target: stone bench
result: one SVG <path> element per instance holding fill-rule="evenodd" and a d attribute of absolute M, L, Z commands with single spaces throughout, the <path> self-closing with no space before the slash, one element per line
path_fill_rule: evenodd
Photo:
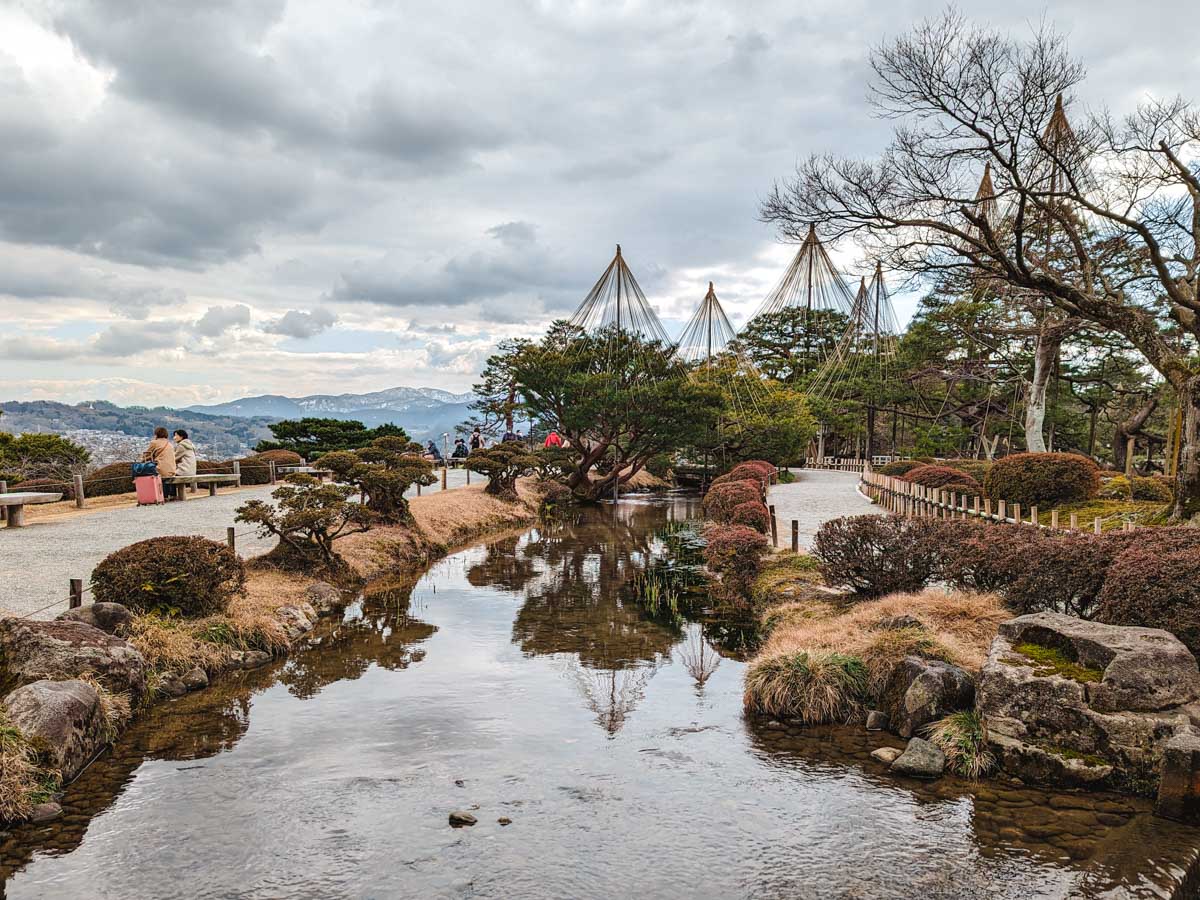
<path fill-rule="evenodd" d="M 195 487 L 208 486 L 209 496 L 216 496 L 218 484 L 229 484 L 238 485 L 241 476 L 235 474 L 206 473 L 189 476 L 163 476 L 162 480 L 164 484 L 171 484 L 185 488 L 189 486 Z M 186 490 L 179 490 L 175 495 L 180 500 L 186 500 Z"/>
<path fill-rule="evenodd" d="M 7 509 L 8 527 L 12 528 L 24 526 L 24 506 L 28 504 L 41 504 L 57 502 L 63 498 L 63 493 L 37 492 L 14 492 L 0 494 L 0 507 Z"/>

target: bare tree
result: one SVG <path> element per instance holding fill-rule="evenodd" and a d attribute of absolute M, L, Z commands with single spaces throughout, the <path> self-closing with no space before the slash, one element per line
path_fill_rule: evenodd
<path fill-rule="evenodd" d="M 1057 107 L 1084 78 L 1083 67 L 1069 56 L 1063 37 L 1046 27 L 1024 42 L 969 25 L 952 11 L 873 52 L 873 101 L 881 114 L 897 121 L 892 142 L 875 162 L 813 155 L 764 202 L 762 216 L 795 240 L 815 224 L 832 237 L 853 235 L 886 266 L 910 272 L 983 279 L 1042 296 L 1060 313 L 1123 335 L 1172 386 L 1182 406 L 1181 454 L 1173 516 L 1184 519 L 1200 513 L 1200 366 L 1194 352 L 1200 333 L 1200 179 L 1192 162 L 1200 145 L 1200 116 L 1183 99 L 1148 101 L 1122 121 L 1100 112 L 1083 120 L 1069 159 L 1043 135 Z M 996 201 L 1005 211 L 997 220 L 985 214 L 975 189 L 985 163 L 990 163 Z M 1056 252 L 1046 253 L 1046 229 L 1054 230 Z"/>

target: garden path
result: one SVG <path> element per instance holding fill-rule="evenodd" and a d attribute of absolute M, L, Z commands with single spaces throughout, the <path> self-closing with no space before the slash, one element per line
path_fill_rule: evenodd
<path fill-rule="evenodd" d="M 833 518 L 879 512 L 879 508 L 858 493 L 856 488 L 859 478 L 858 473 L 813 469 L 792 469 L 797 481 L 790 484 L 777 484 L 770 488 L 767 502 L 775 507 L 779 536 L 779 545 L 784 548 L 790 546 L 792 520 L 798 521 L 799 544 L 802 549 L 809 547 L 821 524 Z"/>
<path fill-rule="evenodd" d="M 142 507 L 130 506 L 82 511 L 77 515 L 40 521 L 32 519 L 24 529 L 0 528 L 0 614 L 29 615 L 41 619 L 52 618 L 68 608 L 69 579 L 82 578 L 86 589 L 93 567 L 111 552 L 141 540 L 162 535 L 197 535 L 224 542 L 227 527 L 235 525 L 236 508 L 251 499 L 270 499 L 270 485 L 222 492 L 215 497 L 196 495 L 185 502 Z M 274 539 L 259 539 L 249 525 L 240 524 L 236 544 L 240 556 L 248 557 L 264 553 L 274 545 Z M 455 488 L 466 482 L 466 470 L 452 469 L 448 473 L 448 488 Z M 437 491 L 438 485 L 424 491 Z"/>

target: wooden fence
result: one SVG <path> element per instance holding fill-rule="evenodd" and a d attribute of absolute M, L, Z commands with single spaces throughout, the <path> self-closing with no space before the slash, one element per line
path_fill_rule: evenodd
<path fill-rule="evenodd" d="M 1038 506 L 1032 506 L 1023 511 L 1021 504 L 920 485 L 867 470 L 863 472 L 860 484 L 861 491 L 889 512 L 911 518 L 978 519 L 999 524 L 1029 525 L 1056 530 L 1081 530 L 1077 514 L 1071 513 L 1066 523 L 1061 522 L 1058 509 L 1051 509 L 1049 524 L 1040 523 Z M 1085 529 L 1089 524 L 1095 534 L 1101 534 L 1103 517 L 1095 517 L 1091 523 L 1084 523 Z M 1133 522 L 1124 522 L 1124 531 L 1136 530 Z"/>
<path fill-rule="evenodd" d="M 862 473 L 867 465 L 863 459 L 825 459 L 826 460 L 808 462 L 801 468 L 808 469 L 818 469 Z"/>

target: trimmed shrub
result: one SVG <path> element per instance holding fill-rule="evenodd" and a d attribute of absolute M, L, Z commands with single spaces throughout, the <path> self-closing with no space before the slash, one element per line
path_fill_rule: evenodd
<path fill-rule="evenodd" d="M 767 540 L 763 534 L 745 525 L 712 525 L 705 530 L 704 561 L 709 570 L 720 576 L 722 589 L 730 599 L 748 597 L 754 582 L 761 570 L 763 556 L 767 550 Z"/>
<path fill-rule="evenodd" d="M 888 463 L 876 470 L 884 475 L 892 477 L 902 477 L 911 471 L 927 464 L 917 460 L 899 460 Z"/>
<path fill-rule="evenodd" d="M 952 485 L 961 485 L 972 488 L 977 492 L 981 486 L 970 476 L 960 470 L 946 466 L 924 465 L 910 471 L 903 476 L 903 480 L 931 488 L 953 489 Z"/>
<path fill-rule="evenodd" d="M 1134 476 L 1131 480 L 1131 499 L 1135 501 L 1148 501 L 1170 503 L 1175 496 L 1171 486 L 1154 476 L 1148 477 Z"/>
<path fill-rule="evenodd" d="M 195 536 L 164 536 L 141 541 L 118 550 L 108 556 L 92 571 L 91 584 L 95 601 L 120 603 L 139 613 L 156 612 L 187 617 L 199 617 L 223 611 L 232 596 L 243 589 L 245 581 L 244 567 L 237 555 L 224 544 Z"/>
<path fill-rule="evenodd" d="M 40 492 L 61 493 L 63 500 L 74 499 L 74 483 L 66 483 L 61 480 L 49 478 L 36 478 L 23 481 L 9 487 L 10 492 Z M 85 485 L 85 496 L 87 491 Z"/>
<path fill-rule="evenodd" d="M 93 497 L 106 496 L 134 492 L 134 486 L 131 471 L 132 462 L 115 462 L 94 471 L 85 478 L 85 496 Z"/>
<path fill-rule="evenodd" d="M 744 525 L 764 534 L 770 533 L 770 516 L 768 508 L 762 503 L 756 500 L 737 505 L 732 511 L 730 517 L 730 523 L 736 525 Z"/>
<path fill-rule="evenodd" d="M 753 482 L 733 481 L 711 487 L 703 498 L 703 513 L 709 518 L 718 523 L 728 523 L 735 507 L 748 502 L 762 502 L 761 489 Z"/>
<path fill-rule="evenodd" d="M 248 458 L 263 463 L 275 462 L 277 466 L 291 466 L 302 465 L 304 461 L 303 457 L 299 454 L 289 450 L 279 449 L 260 452 Z"/>
<path fill-rule="evenodd" d="M 947 460 L 945 466 L 958 470 L 967 474 L 975 481 L 981 484 L 993 465 L 993 461 L 985 460 L 964 459 L 960 460 Z"/>
<path fill-rule="evenodd" d="M 861 716 L 867 692 L 867 670 L 862 660 L 855 656 L 834 652 L 801 652 L 775 656 L 755 662 L 746 674 L 744 685 L 744 704 L 748 709 L 768 715 L 796 718 L 807 724 L 844 723 Z"/>
<path fill-rule="evenodd" d="M 744 478 L 754 478 L 760 481 L 774 477 L 776 468 L 773 464 L 762 460 L 750 460 L 739 463 L 730 471 L 731 475 Z"/>
<path fill-rule="evenodd" d="M 935 528 L 932 521 L 922 519 L 908 520 L 892 516 L 864 515 L 826 521 L 816 534 L 812 552 L 820 562 L 822 574 L 830 585 L 845 585 L 861 596 L 874 597 L 894 592 L 919 590 L 927 584 L 935 572 L 937 558 L 934 547 L 929 539 Z"/>
<path fill-rule="evenodd" d="M 1100 486 L 1099 468 L 1091 459 L 1077 454 L 1061 453 L 1021 453 L 1002 458 L 994 464 L 985 477 L 984 488 L 988 497 L 1029 506 L 1035 505 L 1048 507 L 1060 503 L 1091 499 L 1096 496 Z"/>
<path fill-rule="evenodd" d="M 1152 548 L 1134 548 L 1121 553 L 1112 563 L 1101 591 L 1097 619 L 1108 624 L 1162 628 L 1173 633 L 1194 652 L 1200 652 L 1200 554 L 1194 550 L 1162 553 Z"/>

